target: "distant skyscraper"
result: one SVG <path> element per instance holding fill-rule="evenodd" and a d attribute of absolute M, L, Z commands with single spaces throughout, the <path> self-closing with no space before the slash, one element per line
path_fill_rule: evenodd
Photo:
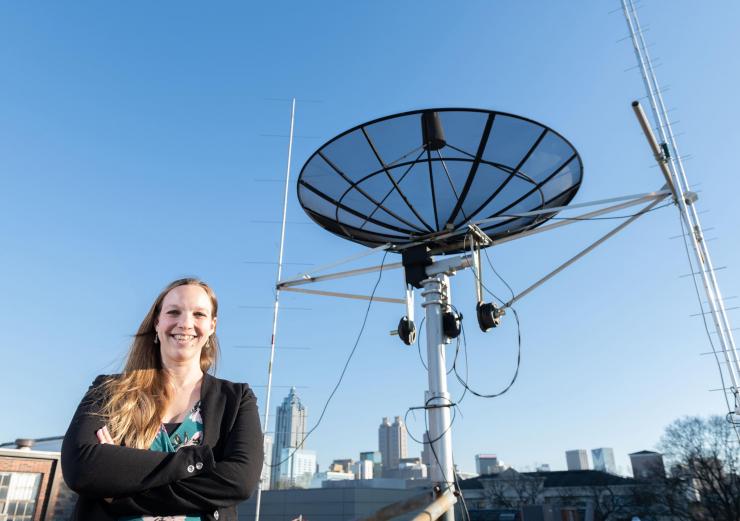
<path fill-rule="evenodd" d="M 568 470 L 589 470 L 587 450 L 583 449 L 578 449 L 576 450 L 570 450 L 565 453 L 566 457 L 567 467 Z"/>
<path fill-rule="evenodd" d="M 343 469 L 340 471 L 347 473 L 353 472 L 353 465 L 354 461 L 350 458 L 351 459 L 337 459 L 333 460 L 331 466 L 332 470 L 337 467 Z"/>
<path fill-rule="evenodd" d="M 378 449 L 381 454 L 382 464 L 383 469 L 389 469 L 390 445 L 390 431 L 391 425 L 388 417 L 384 417 L 378 431 Z"/>
<path fill-rule="evenodd" d="M 476 466 L 476 471 L 479 475 L 494 474 L 501 472 L 503 468 L 498 459 L 496 454 L 478 454 L 475 456 Z"/>
<path fill-rule="evenodd" d="M 383 466 L 384 470 L 398 469 L 399 461 L 407 456 L 407 430 L 400 416 L 396 416 L 393 424 L 391 425 L 387 417 L 384 418 L 379 428 L 379 450 L 381 453 Z"/>
<path fill-rule="evenodd" d="M 288 447 L 281 449 L 280 458 L 281 464 L 277 472 L 273 472 L 273 474 L 278 474 L 278 481 L 282 487 L 289 487 L 308 488 L 316 471 L 317 456 L 315 451 L 313 451 Z"/>
<path fill-rule="evenodd" d="M 353 463 L 352 469 L 356 479 L 373 479 L 373 462 L 370 460 L 361 460 Z"/>
<path fill-rule="evenodd" d="M 282 462 L 292 451 L 284 453 L 282 449 L 296 449 L 305 437 L 307 417 L 307 410 L 302 404 L 293 386 L 281 405 L 277 408 L 275 434 L 272 457 L 272 464 L 271 487 L 277 488 L 278 482 L 284 479 L 283 470 L 290 471 L 296 467 L 289 461 Z"/>
<path fill-rule="evenodd" d="M 366 451 L 360 453 L 360 461 L 371 461 L 374 463 L 380 463 L 382 460 L 382 454 L 378 451 Z"/>
<path fill-rule="evenodd" d="M 642 451 L 629 454 L 634 478 L 637 479 L 664 478 L 666 473 L 662 454 L 651 451 Z"/>
<path fill-rule="evenodd" d="M 381 477 L 382 473 L 382 454 L 378 451 L 369 451 L 365 452 L 360 452 L 360 461 L 371 461 L 373 465 L 373 477 Z"/>
<path fill-rule="evenodd" d="M 264 439 L 264 450 L 265 458 L 260 479 L 260 486 L 262 490 L 270 490 L 272 469 L 268 463 L 272 460 L 273 448 L 273 440 L 271 436 L 265 434 Z"/>
<path fill-rule="evenodd" d="M 427 466 L 427 467 L 431 472 L 433 456 L 429 443 L 429 437 L 427 432 L 423 432 L 423 446 L 421 454 L 421 459 L 423 464 Z"/>
<path fill-rule="evenodd" d="M 597 448 L 591 450 L 593 469 L 606 472 L 613 474 L 617 474 L 615 460 L 613 450 L 612 448 Z"/>

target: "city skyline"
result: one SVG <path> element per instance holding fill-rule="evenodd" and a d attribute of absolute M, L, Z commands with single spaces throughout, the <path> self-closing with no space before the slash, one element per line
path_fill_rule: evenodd
<path fill-rule="evenodd" d="M 650 474 L 657 467 L 663 468 L 663 455 L 659 452 L 644 449 L 624 455 L 628 458 L 629 464 L 616 466 L 613 448 L 608 447 L 591 449 L 591 459 L 593 465 L 589 464 L 588 453 L 586 449 L 567 450 L 562 452 L 564 464 L 561 469 L 549 462 L 533 461 L 515 465 L 509 465 L 498 459 L 497 453 L 480 453 L 475 455 L 473 462 L 456 462 L 459 471 L 467 473 L 466 468 L 474 468 L 476 474 L 480 474 L 481 465 L 490 465 L 496 473 L 509 467 L 521 472 L 571 470 L 599 470 L 622 476 L 630 476 L 636 473 L 643 477 Z M 296 415 L 301 419 L 294 423 L 297 429 L 289 429 L 284 437 L 294 443 L 298 443 L 306 437 L 300 435 L 300 425 L 305 425 L 308 413 L 301 403 L 294 386 L 290 390 L 276 410 L 276 414 L 291 418 Z M 277 461 L 285 460 L 277 469 L 278 474 L 273 474 L 272 470 L 267 464 L 263 468 L 261 482 L 265 491 L 271 488 L 271 476 L 280 474 L 284 477 L 290 477 L 290 470 L 285 461 L 290 461 L 290 455 L 295 452 L 300 460 L 299 466 L 305 469 L 307 458 L 313 458 L 310 465 L 318 467 L 318 451 L 304 451 L 307 455 L 295 450 L 283 452 L 281 448 L 281 456 Z M 331 456 L 331 462 L 325 465 L 329 470 L 336 461 L 344 462 L 373 461 L 375 465 L 376 478 L 381 455 L 380 451 L 355 450 L 359 459 Z M 30 441 L 33 451 L 61 451 L 61 440 L 44 441 L 37 443 L 27 439 L 19 438 L 25 444 Z M 273 440 L 273 433 L 266 433 L 265 438 L 265 451 L 271 462 L 276 455 Z M 418 458 L 426 465 L 430 465 L 425 459 L 426 445 L 421 445 Z M 568 457 L 570 453 L 573 459 L 574 469 L 568 469 Z M 390 428 L 389 417 L 382 417 L 381 426 L 387 422 Z M 426 443 L 428 438 L 425 432 L 422 437 Z M 642 447 L 647 447 L 651 444 L 647 442 Z M 432 451 L 427 451 L 430 459 Z M 395 419 L 401 420 L 397 415 Z"/>
<path fill-rule="evenodd" d="M 645 477 L 655 473 L 658 468 L 665 470 L 662 453 L 648 450 L 641 450 L 627 455 L 631 464 L 626 467 L 616 467 L 613 448 L 608 447 L 591 448 L 593 466 L 589 464 L 587 449 L 580 449 L 563 451 L 566 466 L 570 454 L 574 466 L 571 470 L 597 470 L 616 475 L 625 476 Z M 277 469 L 275 476 L 290 480 L 296 485 L 295 477 L 313 467 L 323 473 L 318 463 L 317 451 L 282 448 L 280 452 L 280 460 L 286 460 Z M 380 451 L 368 451 L 358 450 L 353 455 L 346 454 L 338 458 L 333 453 L 331 462 L 326 465 L 327 471 L 331 471 L 339 463 L 343 468 L 343 472 L 367 475 L 369 469 L 374 478 L 382 477 L 378 472 L 382 460 Z M 511 468 L 521 472 L 546 472 L 557 471 L 550 462 L 533 462 L 522 465 L 510 465 L 500 460 L 497 454 L 491 453 L 475 454 L 474 463 L 470 467 L 475 468 L 475 475 L 495 473 Z M 277 409 L 284 416 L 292 417 L 300 406 L 300 400 L 293 387 Z M 34 451 L 60 451 L 61 441 L 53 441 L 30 445 Z M 264 465 L 262 477 L 263 490 L 270 490 L 270 467 Z M 268 434 L 265 438 L 266 454 L 274 455 L 272 445 L 272 437 Z M 423 449 L 418 457 L 406 453 L 406 460 L 419 460 L 427 466 Z M 457 462 L 459 473 L 472 474 L 465 470 L 467 462 Z M 362 462 L 371 463 L 370 467 L 366 466 L 358 470 L 355 465 Z M 291 455 L 296 456 L 297 465 L 293 466 L 285 463 L 291 461 Z M 300 443 L 299 433 L 296 428 L 293 443 Z M 383 417 L 381 426 L 387 422 L 390 428 L 389 417 Z M 304 478 L 301 482 L 306 487 L 309 480 Z"/>
<path fill-rule="evenodd" d="M 400 416 L 394 416 L 394 423 L 390 424 L 390 417 L 383 417 L 378 430 L 378 451 L 356 450 L 357 459 L 332 455 L 331 463 L 326 465 L 327 471 L 332 471 L 335 466 L 341 465 L 344 472 L 352 472 L 356 475 L 370 475 L 377 478 L 382 476 L 376 474 L 379 468 L 385 473 L 388 469 L 396 469 L 402 459 L 412 459 L 417 458 L 408 454 L 406 428 Z M 283 427 L 281 438 L 292 444 L 293 451 L 281 447 L 279 460 L 289 461 L 292 453 L 300 453 L 294 448 L 305 440 L 305 431 L 300 435 L 307 419 L 307 411 L 298 397 L 295 387 L 292 387 L 276 410 L 277 418 L 276 423 Z M 633 473 L 632 469 L 617 469 L 614 452 L 610 446 L 591 449 L 591 465 L 589 464 L 588 451 L 584 449 L 564 450 L 567 470 L 598 470 L 617 475 L 629 475 Z M 481 453 L 475 455 L 475 470 L 477 474 L 485 474 L 501 472 L 507 468 L 516 468 L 501 461 L 496 453 Z M 428 436 L 424 432 L 422 445 L 418 459 L 429 468 L 431 463 L 431 451 L 427 448 Z M 552 464 L 548 462 L 534 462 L 530 465 L 525 465 L 517 470 L 550 471 Z M 637 457 L 639 461 L 653 461 L 655 452 L 643 450 L 629 455 L 631 462 Z M 307 468 L 307 461 L 318 468 L 316 451 L 308 451 L 309 455 L 305 457 L 301 453 L 301 469 Z M 266 434 L 266 453 L 272 454 L 273 460 L 277 457 L 277 450 L 272 445 L 272 438 Z M 279 476 L 291 478 L 294 474 L 288 472 L 285 462 L 278 470 Z M 385 465 L 382 464 L 384 451 L 393 455 Z M 645 463 L 638 464 L 638 473 L 645 467 Z M 367 465 L 356 466 L 363 463 L 371 463 Z"/>

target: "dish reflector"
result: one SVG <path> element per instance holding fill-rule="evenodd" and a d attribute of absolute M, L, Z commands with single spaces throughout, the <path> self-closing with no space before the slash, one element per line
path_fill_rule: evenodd
<path fill-rule="evenodd" d="M 475 109 L 440 108 L 415 111 L 389 116 L 360 125 L 341 134 L 320 147 L 305 163 L 298 178 L 298 196 L 301 206 L 315 222 L 335 234 L 358 243 L 372 247 L 388 243 L 398 246 L 421 242 L 427 243 L 435 253 L 455 253 L 462 250 L 468 224 L 495 217 L 503 218 L 479 226 L 494 241 L 538 226 L 558 212 L 523 217 L 510 215 L 567 205 L 574 197 L 582 181 L 582 164 L 576 149 L 557 132 L 532 120 L 500 112 Z"/>

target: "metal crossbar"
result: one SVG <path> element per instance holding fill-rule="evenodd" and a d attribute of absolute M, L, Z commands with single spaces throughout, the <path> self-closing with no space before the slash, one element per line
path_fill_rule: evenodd
<path fill-rule="evenodd" d="M 653 208 L 660 202 L 673 194 L 670 190 L 663 189 L 659 191 L 607 199 L 590 203 L 582 203 L 578 206 L 601 204 L 608 202 L 625 201 L 621 203 L 587 213 L 555 223 L 530 230 L 511 237 L 498 240 L 493 244 L 498 244 L 553 229 L 586 219 L 595 217 L 647 202 L 648 205 L 564 263 L 512 298 L 506 305 L 508 307 L 581 258 Z M 340 279 L 375 272 L 381 270 L 391 270 L 403 267 L 401 262 L 393 263 L 362 268 L 315 276 L 305 273 L 299 277 L 279 282 L 276 286 L 277 290 L 291 291 L 324 296 L 364 300 L 370 300 L 369 296 L 330 291 L 299 289 L 295 286 L 310 284 L 323 281 Z M 365 256 L 377 251 L 389 249 L 391 245 L 384 245 L 359 255 L 355 255 L 344 261 L 339 261 L 321 268 L 317 268 L 314 272 L 330 267 L 336 266 Z M 373 301 L 392 303 L 406 304 L 406 298 L 378 297 L 373 297 Z M 548 209 L 512 215 L 530 216 L 542 213 L 551 213 L 554 209 Z M 482 223 L 489 222 L 495 219 L 505 219 L 509 217 L 501 217 L 481 221 Z"/>

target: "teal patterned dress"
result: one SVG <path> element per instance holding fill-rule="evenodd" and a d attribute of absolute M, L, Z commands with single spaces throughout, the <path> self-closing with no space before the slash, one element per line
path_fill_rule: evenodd
<path fill-rule="evenodd" d="M 165 425 L 162 424 L 158 433 L 150 448 L 151 451 L 170 452 L 176 452 L 179 448 L 191 445 L 201 445 L 203 437 L 203 423 L 201 413 L 201 403 L 198 401 L 187 416 L 179 426 L 172 434 L 168 434 Z M 203 521 L 200 516 L 195 517 L 182 515 L 170 515 L 166 516 L 131 516 L 119 518 L 119 521 Z"/>

